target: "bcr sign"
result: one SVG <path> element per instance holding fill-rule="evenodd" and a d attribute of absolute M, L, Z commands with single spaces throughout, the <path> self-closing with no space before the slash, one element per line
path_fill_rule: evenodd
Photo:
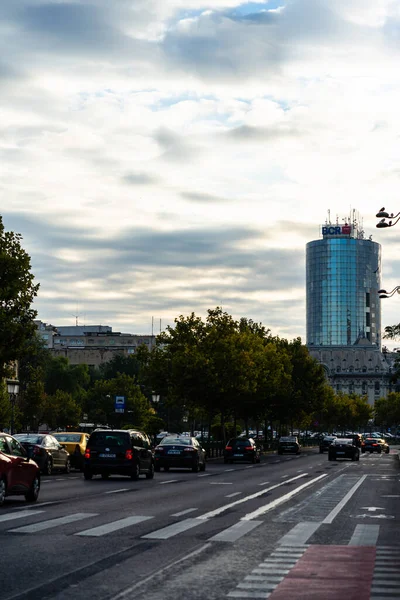
<path fill-rule="evenodd" d="M 335 235 L 350 234 L 351 232 L 351 225 L 346 224 L 342 226 L 335 225 L 337 226 L 323 226 L 322 229 L 322 234 L 325 235 Z"/>

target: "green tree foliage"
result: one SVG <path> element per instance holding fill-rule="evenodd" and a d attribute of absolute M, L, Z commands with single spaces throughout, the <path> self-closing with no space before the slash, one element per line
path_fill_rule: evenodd
<path fill-rule="evenodd" d="M 393 428 L 397 431 L 400 421 L 400 392 L 392 392 L 388 394 L 387 398 L 381 398 L 375 401 L 375 423 L 380 426 L 384 426 L 384 428 Z"/>
<path fill-rule="evenodd" d="M 42 410 L 42 405 L 45 399 L 44 376 L 47 366 L 51 359 L 50 352 L 45 346 L 43 340 L 36 334 L 26 341 L 26 349 L 19 363 L 19 377 L 20 385 L 18 401 L 21 417 L 21 425 L 23 429 L 29 428 L 33 430 L 37 429 L 39 416 Z"/>
<path fill-rule="evenodd" d="M 11 406 L 10 402 L 9 397 L 5 383 L 0 381 L 0 431 L 3 431 L 5 429 L 9 429 L 10 425 L 11 415 Z"/>
<path fill-rule="evenodd" d="M 326 394 L 324 405 L 321 413 L 322 417 L 322 423 L 325 429 L 329 431 L 336 429 L 343 431 L 347 430 L 356 431 L 361 428 L 365 428 L 369 420 L 373 415 L 373 409 L 369 404 L 366 396 L 359 396 L 355 394 L 347 394 L 339 393 L 336 395 L 332 392 Z"/>
<path fill-rule="evenodd" d="M 71 394 L 62 390 L 58 389 L 54 395 L 46 395 L 43 402 L 40 417 L 40 423 L 46 423 L 50 429 L 73 427 L 74 428 L 77 426 L 81 419 L 81 408 Z"/>
<path fill-rule="evenodd" d="M 135 355 L 126 356 L 122 354 L 117 354 L 109 361 L 100 365 L 99 368 L 100 374 L 102 379 L 111 379 L 115 377 L 119 374 L 125 374 L 131 377 L 138 377 L 140 364 Z"/>
<path fill-rule="evenodd" d="M 22 235 L 12 232 L 6 232 L 0 215 L 0 345 L 0 378 L 6 377 L 9 372 L 8 364 L 21 358 L 26 350 L 26 340 L 35 335 L 35 326 L 34 322 L 37 312 L 30 307 L 39 289 L 39 284 L 34 284 L 34 277 L 31 271 L 31 262 L 29 256 L 21 245 Z"/>
<path fill-rule="evenodd" d="M 75 397 L 79 397 L 88 386 L 90 382 L 89 368 L 86 364 L 74 365 L 70 365 L 68 359 L 64 357 L 52 357 L 48 362 L 46 366 L 45 377 L 45 392 L 53 396 L 59 390 L 66 392 Z"/>

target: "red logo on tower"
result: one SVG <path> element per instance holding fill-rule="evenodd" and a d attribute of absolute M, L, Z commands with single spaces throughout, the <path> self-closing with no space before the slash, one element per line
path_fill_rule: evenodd
<path fill-rule="evenodd" d="M 342 226 L 342 234 L 350 234 L 351 232 L 351 225 L 348 225 L 346 222 L 346 224 Z"/>

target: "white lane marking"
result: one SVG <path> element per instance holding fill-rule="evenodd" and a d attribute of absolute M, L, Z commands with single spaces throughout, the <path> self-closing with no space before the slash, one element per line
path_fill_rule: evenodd
<path fill-rule="evenodd" d="M 161 569 L 156 569 L 152 574 L 114 596 L 109 600 L 123 600 L 126 598 L 131 598 L 133 591 L 139 587 L 147 583 L 170 569 L 187 560 L 198 555 L 211 547 L 211 543 L 207 543 L 194 551 L 185 555 L 185 556 L 171 563 L 165 567 Z"/>
<path fill-rule="evenodd" d="M 363 475 L 359 480 L 349 491 L 346 495 L 328 515 L 322 522 L 324 524 L 331 524 L 336 516 L 340 512 L 347 502 L 348 502 L 355 492 L 361 485 L 367 477 L 367 475 Z"/>
<path fill-rule="evenodd" d="M 319 528 L 321 524 L 320 522 L 301 522 L 296 525 L 285 535 L 277 542 L 281 545 L 290 546 L 301 544 L 305 544 L 308 540 L 315 532 Z"/>
<path fill-rule="evenodd" d="M 160 485 L 164 484 L 168 484 L 173 483 L 179 481 L 177 480 L 169 480 L 165 481 L 159 482 Z"/>
<path fill-rule="evenodd" d="M 201 477 L 207 477 L 211 475 L 211 473 L 202 473 L 204 474 L 198 475 L 199 479 Z"/>
<path fill-rule="evenodd" d="M 128 491 L 130 490 L 127 488 L 121 488 L 123 489 L 112 490 L 105 492 L 105 494 L 109 494 L 118 493 Z"/>
<path fill-rule="evenodd" d="M 265 494 L 270 491 L 288 483 L 296 480 L 307 475 L 307 473 L 302 474 L 274 485 L 268 488 L 263 489 L 255 493 L 220 507 L 219 508 L 199 516 L 198 519 L 208 519 L 213 517 L 237 505 L 259 497 Z"/>
<path fill-rule="evenodd" d="M 211 537 L 208 541 L 234 542 L 254 529 L 254 528 L 263 523 L 263 521 L 239 521 L 232 526 Z"/>
<path fill-rule="evenodd" d="M 147 539 L 167 539 L 192 528 L 202 524 L 202 520 L 195 518 L 189 518 L 166 527 L 155 531 L 140 537 Z"/>
<path fill-rule="evenodd" d="M 36 510 L 26 510 L 16 513 L 1 515 L 0 518 L 0 522 L 5 522 L 11 520 L 18 519 L 30 516 L 45 512 L 46 511 Z"/>
<path fill-rule="evenodd" d="M 289 475 L 284 475 L 280 477 L 283 479 L 289 477 L 287 476 Z"/>
<path fill-rule="evenodd" d="M 400 496 L 400 495 L 383 495 L 380 497 L 387 498 L 399 498 Z"/>
<path fill-rule="evenodd" d="M 232 469 L 225 469 L 224 472 L 232 472 L 236 469 L 230 468 Z"/>
<path fill-rule="evenodd" d="M 53 479 L 51 480 L 41 480 L 41 484 L 48 483 L 53 483 L 57 480 Z"/>
<path fill-rule="evenodd" d="M 227 498 L 229 498 L 242 494 L 242 492 L 234 492 L 225 496 Z"/>
<path fill-rule="evenodd" d="M 251 520 L 273 509 L 283 503 L 287 501 L 295 495 L 304 489 L 308 487 L 318 481 L 327 476 L 327 474 L 323 474 L 301 485 L 290 492 L 250 513 L 241 518 L 241 520 Z"/>
<path fill-rule="evenodd" d="M 55 527 L 57 526 L 71 523 L 88 518 L 98 516 L 98 513 L 76 513 L 74 514 L 33 524 L 14 529 L 8 530 L 16 533 L 34 533 Z"/>
<path fill-rule="evenodd" d="M 349 542 L 348 546 L 376 546 L 379 534 L 380 529 L 379 525 L 370 525 L 358 524 L 355 528 L 354 532 Z"/>
<path fill-rule="evenodd" d="M 172 514 L 171 516 L 176 517 L 182 516 L 191 512 L 198 510 L 197 508 L 191 508 L 184 510 L 180 512 Z"/>
<path fill-rule="evenodd" d="M 55 481 L 62 481 L 66 480 L 66 478 L 56 478 Z"/>
<path fill-rule="evenodd" d="M 261 486 L 266 485 L 270 483 L 271 482 L 267 481 L 265 482 L 260 483 L 257 485 Z"/>
<path fill-rule="evenodd" d="M 210 482 L 210 485 L 233 485 L 233 483 L 231 482 Z"/>
<path fill-rule="evenodd" d="M 246 469 L 254 468 L 254 465 L 248 465 L 250 466 L 246 466 Z"/>
<path fill-rule="evenodd" d="M 153 518 L 154 517 L 142 516 L 131 516 L 93 528 L 76 533 L 75 535 L 81 536 L 92 537 L 97 537 L 119 530 L 139 523 Z"/>

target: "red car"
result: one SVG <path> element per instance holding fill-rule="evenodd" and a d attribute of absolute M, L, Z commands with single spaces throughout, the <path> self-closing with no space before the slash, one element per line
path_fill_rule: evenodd
<path fill-rule="evenodd" d="M 0 505 L 3 505 L 6 497 L 13 495 L 24 495 L 26 500 L 32 502 L 36 502 L 38 498 L 40 489 L 40 470 L 36 462 L 30 459 L 22 445 L 16 439 L 9 435 L 0 432 Z"/>

